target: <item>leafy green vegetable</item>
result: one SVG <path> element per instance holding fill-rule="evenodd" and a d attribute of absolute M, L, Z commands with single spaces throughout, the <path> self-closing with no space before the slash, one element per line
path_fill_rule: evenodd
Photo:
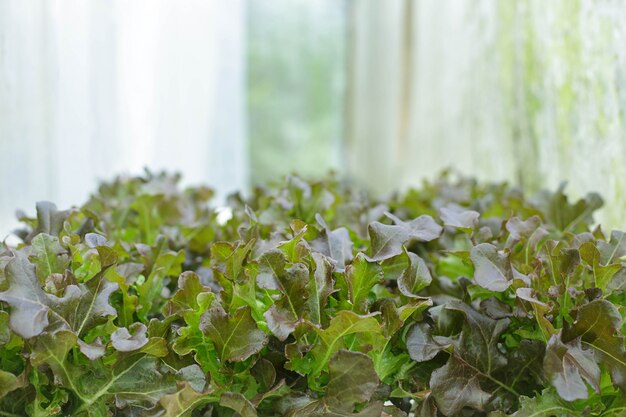
<path fill-rule="evenodd" d="M 588 397 L 588 390 L 586 382 L 597 391 L 599 391 L 600 375 L 600 369 L 596 362 L 592 352 L 582 350 L 580 344 L 574 345 L 566 345 L 562 343 L 557 335 L 553 335 L 548 344 L 544 361 L 544 369 L 546 375 L 554 386 L 561 397 L 566 400 L 571 401 L 578 399 L 584 399 Z"/>
<path fill-rule="evenodd" d="M 436 223 L 431 216 L 425 215 L 420 216 L 408 222 L 403 221 L 389 213 L 385 214 L 396 224 L 388 225 L 376 221 L 369 224 L 369 232 L 371 240 L 371 260 L 378 261 L 386 259 L 398 255 L 402 252 L 402 246 L 407 243 L 413 241 L 420 241 L 427 242 L 438 238 L 442 230 L 441 226 Z"/>
<path fill-rule="evenodd" d="M 474 280 L 480 286 L 492 291 L 501 292 L 507 289 L 513 276 L 508 254 L 498 251 L 497 247 L 488 243 L 482 243 L 471 248 L 470 256 L 475 268 Z"/>
<path fill-rule="evenodd" d="M 626 414 L 626 349 L 624 343 L 626 308 L 626 233 L 614 231 L 607 235 L 593 223 L 592 215 L 602 202 L 595 193 L 571 204 L 561 189 L 529 198 L 503 184 L 484 184 L 448 175 L 382 202 L 330 177 L 310 183 L 294 176 L 283 183 L 256 188 L 246 197 L 234 193 L 220 209 L 209 204 L 214 192 L 204 187 L 179 189 L 177 176 L 147 173 L 143 177 L 119 178 L 104 184 L 83 206 L 61 212 L 50 202 L 37 203 L 35 217 L 22 216 L 25 227 L 16 233 L 23 242 L 0 251 L 0 416 L 181 417 L 358 416 L 362 417 L 455 416 L 622 416 Z M 217 212 L 231 212 L 231 218 L 224 221 Z"/>
<path fill-rule="evenodd" d="M 222 361 L 242 361 L 259 352 L 267 342 L 267 336 L 261 331 L 257 327 L 255 322 L 250 315 L 250 310 L 247 306 L 239 308 L 232 317 L 228 317 L 227 313 L 219 307 L 214 307 L 206 311 L 201 318 L 200 325 L 200 330 L 212 341 L 216 348 L 219 356 Z"/>

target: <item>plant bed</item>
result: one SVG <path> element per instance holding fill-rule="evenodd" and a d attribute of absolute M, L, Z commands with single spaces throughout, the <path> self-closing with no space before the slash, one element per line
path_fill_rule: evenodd
<path fill-rule="evenodd" d="M 284 183 L 254 189 L 249 197 L 230 196 L 226 208 L 211 208 L 212 190 L 202 187 L 179 189 L 177 176 L 147 174 L 143 177 L 120 179 L 104 184 L 82 207 L 60 212 L 52 203 L 38 203 L 36 218 L 20 216 L 25 228 L 17 233 L 24 243 L 3 249 L 0 258 L 0 416 L 246 416 L 520 416 L 623 416 L 626 412 L 626 352 L 623 338 L 626 309 L 626 234 L 593 227 L 592 212 L 602 204 L 595 193 L 571 204 L 560 189 L 528 199 L 519 191 L 504 184 L 480 184 L 471 180 L 447 176 L 386 200 L 377 200 L 329 178 L 311 183 L 292 176 Z"/>

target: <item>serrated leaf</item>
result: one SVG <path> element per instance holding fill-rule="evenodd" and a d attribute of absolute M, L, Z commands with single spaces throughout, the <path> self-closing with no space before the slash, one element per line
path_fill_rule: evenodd
<path fill-rule="evenodd" d="M 480 214 L 476 211 L 466 209 L 456 204 L 450 204 L 440 209 L 439 213 L 444 225 L 456 228 L 466 232 L 470 232 L 476 228 Z"/>
<path fill-rule="evenodd" d="M 251 373 L 259 383 L 265 390 L 271 389 L 274 384 L 276 380 L 276 370 L 273 364 L 268 360 L 262 357 L 251 369 Z"/>
<path fill-rule="evenodd" d="M 185 259 L 185 254 L 183 250 L 176 252 L 169 249 L 168 242 L 163 236 L 160 236 L 153 247 L 138 246 L 146 264 L 146 269 L 149 273 L 144 282 L 136 287 L 138 297 L 139 307 L 137 313 L 145 320 L 150 312 L 157 307 L 162 307 L 156 303 L 163 288 L 163 282 L 167 276 L 178 276 L 181 272 L 181 266 Z"/>
<path fill-rule="evenodd" d="M 183 314 L 188 311 L 193 311 L 199 309 L 198 296 L 202 293 L 210 293 L 210 288 L 205 286 L 200 282 L 200 278 L 195 272 L 189 271 L 185 271 L 179 277 L 176 291 L 170 300 L 170 304 L 167 309 L 169 314 Z"/>
<path fill-rule="evenodd" d="M 405 323 L 414 313 L 422 311 L 433 305 L 432 299 L 424 298 L 413 298 L 409 303 L 405 304 L 400 307 L 396 307 L 396 303 L 392 300 L 388 299 L 380 300 L 378 309 L 382 314 L 383 334 L 389 338 L 393 337 L 402 327 Z"/>
<path fill-rule="evenodd" d="M 617 230 L 613 230 L 610 237 L 610 241 L 606 242 L 601 240 L 597 241 L 597 247 L 601 255 L 600 263 L 604 265 L 608 265 L 616 262 L 626 255 L 626 233 Z"/>
<path fill-rule="evenodd" d="M 31 256 L 34 261 L 39 282 L 43 283 L 48 276 L 57 273 L 62 273 L 69 262 L 69 258 L 66 249 L 60 245 L 58 237 L 49 235 L 44 233 L 41 233 L 34 237 L 31 243 Z"/>
<path fill-rule="evenodd" d="M 564 332 L 563 339 L 568 342 L 580 337 L 583 346 L 593 348 L 601 361 L 610 371 L 614 384 L 626 391 L 626 350 L 624 346 L 624 338 L 621 332 L 622 326 L 622 318 L 616 306 L 605 300 L 595 300 L 580 307 L 577 312 L 574 324 Z"/>
<path fill-rule="evenodd" d="M 294 263 L 299 262 L 309 251 L 309 246 L 304 237 L 308 229 L 308 225 L 300 220 L 291 220 L 290 226 L 293 232 L 293 237 L 286 241 L 279 242 L 278 249 L 284 253 L 289 262 Z"/>
<path fill-rule="evenodd" d="M 535 235 L 540 234 L 544 235 L 548 233 L 546 230 L 539 230 L 542 223 L 540 216 L 535 215 L 523 220 L 516 216 L 511 218 L 507 221 L 505 226 L 510 235 L 513 240 L 518 241 L 524 239 L 530 239 L 534 237 L 536 239 Z"/>
<path fill-rule="evenodd" d="M 470 257 L 475 268 L 474 279 L 478 285 L 491 291 L 501 292 L 505 290 L 510 286 L 513 275 L 508 253 L 499 251 L 494 245 L 487 243 L 483 243 L 471 248 Z"/>
<path fill-rule="evenodd" d="M 555 393 L 549 389 L 545 389 L 540 395 L 532 398 L 522 396 L 520 399 L 520 410 L 512 415 L 514 417 L 570 417 L 578 415 L 584 410 L 577 409 L 575 405 L 562 399 Z"/>
<path fill-rule="evenodd" d="M 117 315 L 116 309 L 112 307 L 109 300 L 113 292 L 118 289 L 118 285 L 107 280 L 104 276 L 105 270 L 98 274 L 86 283 L 77 285 L 80 291 L 80 297 L 77 303 L 74 304 L 72 310 L 67 310 L 60 313 L 67 321 L 72 329 L 80 336 L 87 330 L 91 329 L 95 325 L 103 322 L 109 317 Z"/>
<path fill-rule="evenodd" d="M 262 331 L 258 329 L 256 323 L 251 316 L 249 307 L 242 307 L 236 310 L 234 315 L 231 317 L 220 307 L 212 307 L 207 312 L 203 313 L 199 325 L 202 332 L 211 339 L 215 346 L 220 358 L 224 361 L 243 361 L 252 355 L 257 353 L 264 347 L 268 340 L 266 335 Z"/>
<path fill-rule="evenodd" d="M 79 339 L 77 341 L 80 350 L 87 358 L 91 360 L 95 360 L 101 358 L 105 353 L 106 347 L 101 341 L 99 337 L 97 340 L 92 343 L 87 343 Z"/>
<path fill-rule="evenodd" d="M 310 284 L 308 267 L 300 262 L 287 266 L 287 260 L 284 254 L 276 249 L 263 254 L 259 260 L 260 265 L 257 283 L 262 288 L 280 291 L 281 296 L 264 315 L 269 327 L 273 334 L 281 340 L 285 340 L 294 330 L 297 324 L 304 314 L 307 303 L 307 298 L 310 293 L 307 288 Z"/>
<path fill-rule="evenodd" d="M 83 381 L 88 400 L 80 407 L 84 409 L 98 401 L 106 402 L 115 397 L 116 404 L 134 404 L 151 407 L 159 401 L 161 397 L 175 391 L 175 382 L 173 376 L 162 373 L 158 367 L 158 359 L 140 353 L 123 358 L 114 364 L 110 372 L 106 374 L 106 380 L 101 384 L 96 386 L 88 380 Z"/>
<path fill-rule="evenodd" d="M 354 244 L 351 239 L 347 228 L 341 227 L 331 231 L 318 213 L 315 217 L 322 228 L 321 235 L 311 242 L 312 248 L 335 260 L 337 271 L 342 272 L 346 264 L 352 261 L 353 256 L 352 249 Z"/>
<path fill-rule="evenodd" d="M 215 302 L 215 295 L 205 287 L 201 285 L 197 274 L 185 274 L 179 282 L 179 288 L 173 297 L 170 309 L 183 317 L 187 326 L 178 329 L 178 337 L 172 342 L 172 348 L 178 355 L 186 355 L 194 352 L 194 358 L 205 372 L 210 372 L 214 379 L 224 382 L 223 375 L 219 370 L 219 362 L 213 341 L 200 330 L 201 315 Z"/>
<path fill-rule="evenodd" d="M 196 363 L 188 366 L 181 368 L 176 372 L 176 377 L 180 380 L 187 382 L 194 390 L 198 392 L 202 392 L 206 385 L 206 377 L 204 373 L 200 367 Z"/>
<path fill-rule="evenodd" d="M 183 383 L 177 392 L 163 396 L 160 400 L 160 406 L 163 410 L 162 417 L 190 417 L 195 410 L 208 404 L 219 402 L 219 396 L 211 391 L 203 392 L 198 392 L 191 387 L 188 383 Z"/>
<path fill-rule="evenodd" d="M 344 338 L 346 336 L 359 333 L 365 333 L 372 337 L 381 336 L 381 327 L 374 315 L 359 315 L 350 311 L 344 310 L 338 312 L 331 320 L 329 326 L 325 329 L 313 328 L 320 338 L 320 342 L 312 349 L 310 353 L 315 360 L 311 374 L 316 375 L 327 367 L 329 361 L 336 352 L 345 347 Z"/>
<path fill-rule="evenodd" d="M 529 395 L 546 385 L 546 379 L 543 368 L 543 360 L 545 356 L 545 342 L 537 340 L 528 340 L 524 339 L 511 351 L 507 352 L 507 366 L 494 374 L 495 377 L 500 380 L 519 393 L 525 395 Z"/>
<path fill-rule="evenodd" d="M 146 337 L 147 327 L 142 323 L 135 323 L 130 326 L 130 330 L 126 328 L 118 328 L 111 336 L 111 343 L 115 349 L 121 352 L 130 352 L 141 349 L 143 347 L 148 343 L 148 338 Z"/>
<path fill-rule="evenodd" d="M 37 235 L 43 233 L 54 236 L 58 236 L 63 229 L 63 223 L 68 216 L 70 212 L 69 210 L 60 211 L 55 204 L 47 201 L 41 201 L 36 203 L 37 221 L 37 225 L 31 236 L 31 239 Z"/>
<path fill-rule="evenodd" d="M 354 405 L 356 403 L 362 403 L 370 400 L 380 382 L 374 368 L 372 361 L 367 355 L 357 352 L 352 352 L 345 350 L 339 350 L 333 357 L 329 363 L 329 381 L 325 389 L 325 400 L 330 403 Z"/>
<path fill-rule="evenodd" d="M 405 253 L 409 260 L 407 268 L 398 279 L 398 288 L 403 295 L 413 298 L 418 298 L 418 292 L 429 285 L 433 281 L 430 272 L 424 260 L 417 255 L 411 252 L 405 252 Z"/>
<path fill-rule="evenodd" d="M 14 257 L 7 265 L 5 269 L 6 277 L 9 284 L 9 289 L 0 293 L 0 300 L 11 306 L 11 312 L 9 323 L 12 330 L 21 337 L 30 338 L 41 334 L 50 322 L 48 315 L 50 311 L 54 311 L 52 321 L 64 321 L 55 310 L 62 310 L 67 306 L 75 305 L 80 298 L 80 289 L 76 286 L 68 286 L 62 298 L 44 292 L 38 282 L 34 265 L 30 263 L 24 254 L 17 252 Z"/>
<path fill-rule="evenodd" d="M 390 214 L 386 214 L 394 221 L 395 225 L 388 225 L 378 222 L 371 223 L 368 228 L 371 241 L 371 253 L 367 260 L 374 261 L 381 261 L 392 257 L 401 254 L 403 246 L 412 241 L 429 242 L 439 237 L 442 231 L 442 227 L 435 222 L 432 217 L 425 215 L 420 216 L 410 222 L 405 222 Z"/>
<path fill-rule="evenodd" d="M 242 417 L 257 417 L 257 413 L 253 404 L 244 397 L 241 393 L 226 392 L 221 395 L 219 403 L 221 406 L 229 408 L 233 410 Z"/>
<path fill-rule="evenodd" d="M 592 213 L 603 205 L 603 199 L 596 193 L 591 193 L 574 203 L 570 203 L 564 191 L 565 183 L 563 183 L 556 192 L 551 195 L 545 203 L 545 212 L 548 220 L 560 230 L 565 231 L 571 231 L 575 232 L 584 229 L 585 225 L 592 223 Z"/>
<path fill-rule="evenodd" d="M 579 248 L 580 257 L 591 267 L 593 280 L 594 285 L 604 291 L 606 291 L 607 287 L 613 278 L 623 267 L 620 263 L 612 264 L 601 264 L 602 256 L 596 245 L 592 242 L 584 242 Z M 607 257 L 612 259 L 612 256 Z"/>
<path fill-rule="evenodd" d="M 406 345 L 410 358 L 418 362 L 423 362 L 432 359 L 440 352 L 451 346 L 452 341 L 447 338 L 440 337 L 436 339 L 433 336 L 431 327 L 427 323 L 421 322 L 413 325 L 407 334 L 406 339 Z"/>
<path fill-rule="evenodd" d="M 470 407 L 476 410 L 483 410 L 485 406 L 491 397 L 490 393 L 484 391 L 481 387 L 480 382 L 481 374 L 472 366 L 454 354 L 443 367 L 438 369 L 433 372 L 430 380 L 430 385 L 439 410 L 446 416 L 453 416 L 460 412 L 463 407 Z"/>
<path fill-rule="evenodd" d="M 588 390 L 584 380 L 588 383 L 599 393 L 600 375 L 600 370 L 591 351 L 583 351 L 580 346 L 580 342 L 566 345 L 561 342 L 560 335 L 553 335 L 548 343 L 544 360 L 544 368 L 546 376 L 548 377 L 560 396 L 567 401 L 573 401 L 579 399 L 584 399 L 588 397 Z"/>
<path fill-rule="evenodd" d="M 346 267 L 345 275 L 348 286 L 348 295 L 354 311 L 362 314 L 368 312 L 368 296 L 373 286 L 381 281 L 383 277 L 382 269 L 377 263 L 369 262 L 363 254 L 359 253 L 351 264 Z"/>
<path fill-rule="evenodd" d="M 49 322 L 48 318 L 49 304 L 52 302 L 39 286 L 33 265 L 23 256 L 17 255 L 7 265 L 5 271 L 7 281 L 9 285 L 9 289 L 0 293 L 0 300 L 5 302 L 12 307 L 9 323 L 13 331 L 25 338 L 30 338 L 39 334 L 46 328 Z"/>
<path fill-rule="evenodd" d="M 464 313 L 465 323 L 458 343 L 444 367 L 438 369 L 433 372 L 430 379 L 432 394 L 440 411 L 447 416 L 454 416 L 464 407 L 470 407 L 480 411 L 484 409 L 491 397 L 491 393 L 486 392 L 481 384 L 492 383 L 517 396 L 515 390 L 493 376 L 494 372 L 503 368 L 507 363 L 506 357 L 498 350 L 497 344 L 500 336 L 508 326 L 508 320 L 494 320 L 483 315 L 463 303 L 454 301 L 447 304 L 446 308 Z"/>
<path fill-rule="evenodd" d="M 112 265 L 102 262 L 101 271 L 88 281 L 77 285 L 67 285 L 61 298 L 43 291 L 37 280 L 35 273 L 35 268 L 20 251 L 7 265 L 6 270 L 10 285 L 9 290 L 0 294 L 0 299 L 12 306 L 10 323 L 16 333 L 27 338 L 38 336 L 51 322 L 58 327 L 71 329 L 79 336 L 96 324 L 103 322 L 107 317 L 116 315 L 116 311 L 109 303 L 109 297 L 117 289 L 117 285 L 106 280 L 103 276 Z"/>
<path fill-rule="evenodd" d="M 52 368 L 58 380 L 63 382 L 81 400 L 75 410 L 76 416 L 93 408 L 95 415 L 99 415 L 99 410 L 106 408 L 106 403 L 113 398 L 120 404 L 144 404 L 152 405 L 158 401 L 162 396 L 175 390 L 173 378 L 165 376 L 157 369 L 157 359 L 142 353 L 120 357 L 115 363 L 108 367 L 97 368 L 96 374 L 86 375 L 82 368 L 67 361 L 67 354 L 77 341 L 75 334 L 65 329 L 52 334 L 47 332 L 37 338 L 33 351 L 31 362 L 34 367 L 47 364 Z"/>
<path fill-rule="evenodd" d="M 238 281 L 241 277 L 246 260 L 256 241 L 251 240 L 247 243 L 239 242 L 236 244 L 231 244 L 227 242 L 218 242 L 213 244 L 211 248 L 211 264 L 213 268 L 221 272 L 228 279 L 232 281 Z"/>
<path fill-rule="evenodd" d="M 332 275 L 333 267 L 329 260 L 324 255 L 314 252 L 311 254 L 315 267 L 313 277 L 310 277 L 307 286 L 308 293 L 307 302 L 307 308 L 309 319 L 316 324 L 321 324 L 323 311 L 327 304 L 328 297 L 334 292 Z"/>

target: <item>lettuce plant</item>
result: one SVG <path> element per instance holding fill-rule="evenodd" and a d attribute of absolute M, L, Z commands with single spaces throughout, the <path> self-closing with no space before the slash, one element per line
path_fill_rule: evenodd
<path fill-rule="evenodd" d="M 142 177 L 117 179 L 102 186 L 82 207 L 61 211 L 52 203 L 38 203 L 34 219 L 21 213 L 20 245 L 3 245 L 0 257 L 0 416 L 157 417 L 354 416 L 365 417 L 434 416 L 622 416 L 626 414 L 626 354 L 624 339 L 626 304 L 626 233 L 593 227 L 592 213 L 603 203 L 595 193 L 571 204 L 562 189 L 528 198 L 507 184 L 483 184 L 449 175 L 388 199 L 374 199 L 331 178 L 308 182 L 297 177 L 229 197 L 224 208 L 211 205 L 212 191 L 206 187 L 179 188 L 177 176 L 147 173 Z"/>

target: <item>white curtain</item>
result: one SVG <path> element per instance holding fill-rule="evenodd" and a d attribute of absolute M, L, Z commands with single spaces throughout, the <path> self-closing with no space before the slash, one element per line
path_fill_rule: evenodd
<path fill-rule="evenodd" d="M 406 123 L 404 111 L 408 94 L 407 88 L 410 75 L 408 66 L 410 57 L 404 47 L 409 26 L 405 21 L 408 10 L 406 0 L 387 0 L 383 2 L 373 1 L 352 1 L 351 6 L 348 59 L 347 68 L 348 74 L 346 136 L 346 153 L 348 168 L 351 179 L 380 193 L 391 192 L 399 186 L 397 181 L 403 170 L 404 156 L 406 152 Z"/>
<path fill-rule="evenodd" d="M 349 69 L 348 153 L 351 171 L 357 179 L 380 192 L 418 184 L 422 178 L 435 176 L 440 170 L 449 167 L 484 180 L 505 180 L 521 185 L 531 192 L 541 188 L 555 189 L 561 181 L 569 181 L 567 190 L 575 199 L 590 191 L 598 191 L 607 201 L 598 219 L 605 227 L 626 227 L 626 50 L 626 3 L 607 0 L 527 0 L 511 1 L 485 0 L 423 0 L 355 1 L 353 6 Z"/>
<path fill-rule="evenodd" d="M 13 213 L 18 208 L 33 213 L 35 201 L 46 199 L 65 207 L 83 202 L 101 179 L 108 179 L 120 173 L 140 173 L 144 167 L 181 171 L 186 183 L 210 183 L 222 194 L 245 187 L 247 180 L 247 151 L 245 145 L 244 89 L 245 0 L 0 0 L 0 223 L 1 239 L 14 226 Z"/>
<path fill-rule="evenodd" d="M 470 2 L 450 0 L 391 0 L 383 2 L 353 1 L 352 28 L 350 39 L 349 88 L 348 150 L 350 170 L 358 181 L 382 193 L 419 184 L 423 178 L 432 178 L 448 166 L 462 173 L 489 180 L 511 180 L 515 178 L 516 168 L 510 139 L 505 131 L 500 92 L 496 87 L 499 75 L 497 65 L 489 52 L 494 48 L 493 27 L 498 20 L 494 15 L 496 4 L 491 0 L 478 0 Z"/>

